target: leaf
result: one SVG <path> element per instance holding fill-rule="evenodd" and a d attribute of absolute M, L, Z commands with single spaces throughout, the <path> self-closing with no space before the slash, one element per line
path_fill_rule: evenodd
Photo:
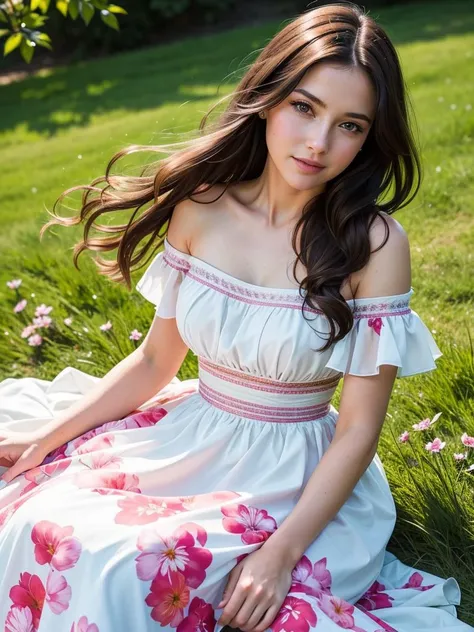
<path fill-rule="evenodd" d="M 110 27 L 113 28 L 118 31 L 120 30 L 119 24 L 117 19 L 115 15 L 105 10 L 101 11 L 100 15 L 103 22 Z"/>
<path fill-rule="evenodd" d="M 64 17 L 67 17 L 68 11 L 68 4 L 67 0 L 57 0 L 56 3 L 56 8 L 61 12 Z"/>
<path fill-rule="evenodd" d="M 0 29 L 0 37 L 2 37 L 11 33 L 12 32 L 8 29 Z"/>
<path fill-rule="evenodd" d="M 107 10 L 111 13 L 118 13 L 126 15 L 128 15 L 127 11 L 123 8 L 117 5 L 111 4 L 112 5 L 108 5 Z"/>
<path fill-rule="evenodd" d="M 48 49 L 49 50 L 53 50 L 51 44 L 51 38 L 45 33 L 43 33 L 35 32 L 39 34 L 35 37 L 35 42 L 39 45 Z"/>
<path fill-rule="evenodd" d="M 33 57 L 35 45 L 31 43 L 24 39 L 22 39 L 20 46 L 20 51 L 23 58 L 27 63 L 29 63 Z"/>
<path fill-rule="evenodd" d="M 83 0 L 80 4 L 80 12 L 83 19 L 87 26 L 90 22 L 93 16 L 94 16 L 95 10 L 94 6 L 90 4 L 90 3 Z"/>
<path fill-rule="evenodd" d="M 78 18 L 79 14 L 79 5 L 78 0 L 70 0 L 68 6 L 69 10 L 69 14 L 72 19 L 75 20 Z"/>
<path fill-rule="evenodd" d="M 50 0 L 31 0 L 30 9 L 32 11 L 36 11 L 38 8 L 43 14 L 47 13 L 47 12 L 49 8 Z"/>
<path fill-rule="evenodd" d="M 11 52 L 16 48 L 22 43 L 23 37 L 21 33 L 16 33 L 12 35 L 5 41 L 4 50 L 4 56 L 5 56 Z"/>

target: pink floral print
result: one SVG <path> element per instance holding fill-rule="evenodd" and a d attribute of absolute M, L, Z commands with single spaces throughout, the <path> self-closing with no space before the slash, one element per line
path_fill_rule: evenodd
<path fill-rule="evenodd" d="M 223 525 L 226 531 L 237 534 L 241 534 L 241 539 L 244 544 L 250 544 L 261 543 L 267 540 L 270 535 L 276 530 L 277 526 L 275 519 L 269 515 L 265 509 L 260 509 L 242 504 L 237 504 L 221 507 L 221 512 L 224 514 Z"/>
<path fill-rule="evenodd" d="M 185 509 L 181 501 L 171 498 L 164 498 L 142 495 L 136 495 L 118 500 L 118 505 L 122 510 L 116 515 L 115 520 L 116 524 L 137 525 L 147 524 L 156 521 L 161 517 L 170 516 L 185 511 Z"/>
<path fill-rule="evenodd" d="M 290 588 L 290 592 L 302 592 L 318 598 L 324 593 L 330 592 L 332 578 L 330 573 L 326 566 L 327 562 L 326 557 L 312 564 L 308 557 L 303 556 L 293 570 L 292 575 L 292 583 Z"/>
<path fill-rule="evenodd" d="M 21 491 L 22 496 L 43 483 L 49 481 L 57 476 L 68 468 L 72 460 L 64 458 L 65 459 L 37 467 L 27 471 L 24 474 L 25 479 L 31 482 Z"/>
<path fill-rule="evenodd" d="M 77 623 L 73 623 L 70 632 L 99 632 L 99 628 L 96 624 L 88 622 L 88 618 L 84 616 L 81 616 Z"/>
<path fill-rule="evenodd" d="M 376 334 L 380 336 L 381 330 L 383 323 L 382 318 L 378 317 L 379 318 L 369 318 L 368 321 L 368 326 L 372 328 L 375 332 Z"/>
<path fill-rule="evenodd" d="M 188 604 L 190 597 L 190 592 L 183 575 L 178 572 L 174 572 L 168 577 L 157 576 L 151 584 L 150 593 L 145 600 L 146 604 L 152 608 L 151 615 L 152 619 L 164 626 L 169 625 L 176 628 L 184 618 L 184 609 Z"/>
<path fill-rule="evenodd" d="M 19 583 L 11 588 L 9 595 L 14 607 L 27 608 L 31 611 L 33 626 L 36 630 L 38 626 L 44 604 L 46 593 L 45 588 L 40 578 L 36 575 L 32 575 L 27 572 L 20 573 L 20 579 Z"/>
<path fill-rule="evenodd" d="M 392 607 L 393 598 L 384 592 L 382 591 L 386 590 L 385 586 L 381 583 L 375 581 L 359 600 L 355 605 L 363 608 L 368 611 L 381 608 Z"/>
<path fill-rule="evenodd" d="M 214 611 L 212 605 L 197 597 L 194 597 L 189 607 L 188 614 L 179 624 L 177 628 L 177 632 L 214 632 L 216 621 Z"/>
<path fill-rule="evenodd" d="M 31 538 L 35 546 L 34 551 L 35 559 L 40 565 L 49 564 L 55 569 L 61 571 L 72 568 L 77 562 L 81 554 L 82 547 L 80 543 L 76 538 L 72 536 L 74 530 L 72 526 L 62 527 L 48 521 L 41 521 L 34 526 L 32 531 Z"/>
<path fill-rule="evenodd" d="M 424 591 L 428 590 L 434 587 L 433 585 L 422 586 L 423 576 L 418 572 L 414 572 L 410 577 L 408 582 L 402 586 L 402 589 L 407 588 L 412 588 L 417 590 Z"/>
<path fill-rule="evenodd" d="M 34 632 L 35 629 L 33 623 L 33 619 L 31 609 L 27 607 L 12 607 L 8 613 L 5 624 L 5 632 Z"/>
<path fill-rule="evenodd" d="M 75 481 L 78 487 L 83 488 L 91 488 L 93 492 L 96 492 L 103 495 L 112 495 L 122 491 L 127 491 L 141 493 L 138 476 L 121 472 L 110 472 L 98 470 L 87 470 L 76 473 Z"/>
<path fill-rule="evenodd" d="M 317 617 L 315 612 L 309 603 L 302 599 L 290 596 L 288 596 L 284 601 L 282 606 L 277 616 L 270 627 L 273 632 L 308 632 L 310 627 L 316 627 Z"/>
<path fill-rule="evenodd" d="M 322 594 L 319 602 L 319 606 L 324 613 L 338 625 L 342 628 L 347 629 L 353 629 L 355 625 L 353 614 L 354 612 L 354 606 L 340 598 L 332 595 Z"/>
<path fill-rule="evenodd" d="M 54 614 L 60 614 L 69 607 L 72 591 L 65 578 L 57 572 L 52 569 L 48 576 L 46 584 L 46 601 Z"/>
<path fill-rule="evenodd" d="M 142 531 L 138 538 L 137 546 L 141 553 L 136 559 L 137 576 L 144 581 L 151 580 L 158 576 L 169 578 L 173 573 L 180 572 L 189 587 L 196 588 L 204 581 L 206 574 L 205 570 L 211 565 L 212 555 L 208 549 L 195 546 L 195 538 L 188 530 L 179 529 L 168 536 L 163 536 L 157 528 L 150 528 Z"/>

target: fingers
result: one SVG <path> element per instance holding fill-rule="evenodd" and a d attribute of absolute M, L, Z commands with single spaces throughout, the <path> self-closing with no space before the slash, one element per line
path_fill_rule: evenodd
<path fill-rule="evenodd" d="M 236 566 L 231 572 L 226 586 L 223 595 L 221 602 L 217 606 L 217 608 L 223 608 L 228 602 L 237 584 L 241 571 L 241 567 Z"/>
<path fill-rule="evenodd" d="M 32 458 L 31 449 L 29 449 L 24 452 L 10 468 L 2 475 L 0 480 L 2 480 L 8 484 L 15 478 L 24 472 L 36 466 L 36 462 Z"/>
<path fill-rule="evenodd" d="M 267 611 L 264 617 L 253 630 L 253 632 L 263 632 L 269 628 L 272 624 L 277 616 L 280 610 L 281 606 L 277 606 L 273 605 Z"/>

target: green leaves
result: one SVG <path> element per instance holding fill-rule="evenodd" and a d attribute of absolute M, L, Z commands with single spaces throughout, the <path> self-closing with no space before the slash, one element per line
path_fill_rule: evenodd
<path fill-rule="evenodd" d="M 48 18 L 47 14 L 51 7 L 50 0 L 31 0 L 27 2 L 18 2 L 8 5 L 8 10 L 0 10 L 0 21 L 7 27 L 0 29 L 0 37 L 6 37 L 3 55 L 7 55 L 18 48 L 24 60 L 29 63 L 32 59 L 36 45 L 52 50 L 52 42 L 50 36 L 38 29 L 43 27 Z M 87 27 L 98 9 L 103 24 L 119 32 L 120 26 L 116 14 L 127 15 L 127 11 L 118 5 L 110 4 L 105 0 L 56 0 L 55 7 L 64 17 L 76 20 L 80 17 Z"/>

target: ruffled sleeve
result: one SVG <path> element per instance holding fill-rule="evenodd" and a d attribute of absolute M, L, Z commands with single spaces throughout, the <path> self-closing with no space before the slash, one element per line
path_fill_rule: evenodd
<path fill-rule="evenodd" d="M 136 290 L 149 301 L 156 306 L 156 315 L 162 318 L 176 318 L 176 306 L 179 292 L 182 281 L 189 267 L 189 262 L 187 261 L 186 254 L 176 250 L 165 240 L 164 244 L 165 248 L 157 254 L 136 285 Z"/>
<path fill-rule="evenodd" d="M 414 292 L 411 288 L 408 293 L 384 297 L 355 299 L 349 302 L 354 314 L 354 325 L 350 332 L 332 347 L 332 351 L 326 366 L 342 373 L 363 376 L 378 375 L 380 366 L 386 364 L 398 367 L 397 377 L 404 377 L 433 370 L 437 367 L 435 361 L 443 355 L 429 330 L 417 314 L 409 307 L 410 299 Z"/>

